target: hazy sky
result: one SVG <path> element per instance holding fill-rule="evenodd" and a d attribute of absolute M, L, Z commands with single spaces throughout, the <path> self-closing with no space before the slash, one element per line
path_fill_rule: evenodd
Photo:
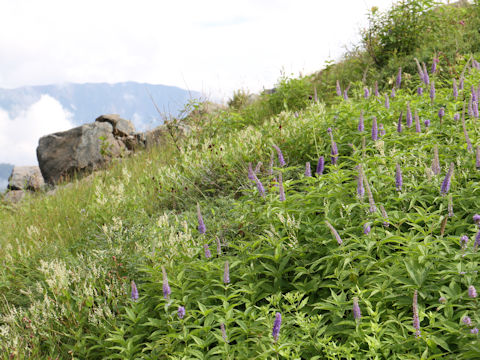
<path fill-rule="evenodd" d="M 282 72 L 296 76 L 320 70 L 327 60 L 339 58 L 346 46 L 359 41 L 358 31 L 367 24 L 367 12 L 373 5 L 385 10 L 394 0 L 205 0 L 201 1 L 185 0 L 170 1 L 156 0 L 0 0 L 0 87 L 10 88 L 28 85 L 39 85 L 68 82 L 111 82 L 134 81 L 170 85 L 203 92 L 207 98 L 227 100 L 235 89 L 244 89 L 254 92 L 273 87 Z M 41 136 L 72 127 L 71 116 L 56 100 L 44 95 L 40 100 L 14 117 L 0 108 L 0 161 L 21 165 L 36 164 L 35 149 Z"/>
<path fill-rule="evenodd" d="M 0 0 L 0 87 L 13 87 L 64 82 L 117 82 L 129 80 L 178 86 L 204 92 L 215 97 L 229 97 L 234 89 L 245 88 L 254 91 L 273 86 L 283 68 L 287 74 L 319 70 L 327 59 L 337 58 L 342 52 L 345 45 L 356 41 L 359 28 L 366 24 L 366 12 L 373 6 L 388 8 L 393 0 L 205 0 L 201 1 L 185 0 L 170 1 L 156 0 L 41 0 Z"/>

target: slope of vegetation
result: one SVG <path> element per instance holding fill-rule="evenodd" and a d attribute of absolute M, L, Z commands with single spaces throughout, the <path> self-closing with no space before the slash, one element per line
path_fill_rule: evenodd
<path fill-rule="evenodd" d="M 394 51 L 378 73 L 399 64 L 386 78 L 368 77 L 363 81 L 340 82 L 338 97 L 334 83 L 316 90 L 321 101 L 315 101 L 312 77 L 281 80 L 276 92 L 247 105 L 246 94 L 238 93 L 228 110 L 210 114 L 202 112 L 200 104 L 187 120 L 193 135 L 120 161 L 86 181 L 75 182 L 52 197 L 30 197 L 19 207 L 3 206 L 0 213 L 0 340 L 1 358 L 118 359 L 393 359 L 478 358 L 479 305 L 476 289 L 480 287 L 478 272 L 480 238 L 476 202 L 480 187 L 480 134 L 478 110 L 480 74 L 473 47 L 449 61 L 424 48 L 430 60 L 418 75 L 414 59 L 399 63 Z M 452 16 L 465 8 L 434 8 L 436 16 Z M 354 68 L 345 62 L 329 70 L 330 74 Z M 427 6 L 427 1 L 408 1 L 403 4 Z M 380 93 L 375 96 L 374 81 L 379 81 Z"/>

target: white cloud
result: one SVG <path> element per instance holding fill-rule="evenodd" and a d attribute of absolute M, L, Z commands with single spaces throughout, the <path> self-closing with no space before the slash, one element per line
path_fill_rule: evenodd
<path fill-rule="evenodd" d="M 12 119 L 7 112 L 0 108 L 0 163 L 9 163 L 17 165 L 37 165 L 36 149 L 40 137 L 52 133 L 69 129 L 73 127 L 71 120 L 72 114 L 65 110 L 58 101 L 47 95 L 42 95 L 39 101 L 33 104 L 27 109 L 21 112 Z"/>
<path fill-rule="evenodd" d="M 386 8 L 394 0 L 296 0 L 247 0 L 241 1 L 207 0 L 202 1 L 186 0 L 171 1 L 141 0 L 134 2 L 127 0 L 92 0 L 76 1 L 54 0 L 22 0 L 16 1 L 0 0 L 0 46 L 2 50 L 0 68 L 6 70 L 0 74 L 0 86 L 10 87 L 61 82 L 105 82 L 136 81 L 180 86 L 218 96 L 229 96 L 234 89 L 247 88 L 254 90 L 272 86 L 282 70 L 288 73 L 310 72 L 321 69 L 326 59 L 339 57 L 344 45 L 356 40 L 359 28 L 366 24 L 366 13 L 374 4 Z"/>

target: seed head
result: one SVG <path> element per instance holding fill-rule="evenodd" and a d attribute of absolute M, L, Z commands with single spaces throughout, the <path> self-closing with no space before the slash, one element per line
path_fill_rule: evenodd
<path fill-rule="evenodd" d="M 337 241 L 338 245 L 342 245 L 343 242 L 335 228 L 327 221 L 325 220 L 326 225 L 328 226 L 332 234 L 335 238 Z"/>
<path fill-rule="evenodd" d="M 223 280 L 224 284 L 228 284 L 230 283 L 229 268 L 229 264 L 228 259 L 226 262 L 225 260 L 224 271 Z"/>
<path fill-rule="evenodd" d="M 435 145 L 433 151 L 434 149 L 434 152 L 432 164 L 432 171 L 434 175 L 438 175 L 439 174 L 441 170 L 440 167 L 438 151 L 438 145 Z"/>

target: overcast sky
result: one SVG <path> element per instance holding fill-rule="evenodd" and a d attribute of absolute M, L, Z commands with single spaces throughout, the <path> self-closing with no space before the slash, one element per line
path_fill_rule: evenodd
<path fill-rule="evenodd" d="M 367 12 L 374 5 L 386 10 L 394 0 L 205 0 L 201 1 L 187 0 L 168 1 L 158 0 L 0 0 L 0 87 L 8 88 L 68 82 L 111 82 L 134 81 L 170 85 L 203 92 L 206 97 L 227 100 L 235 89 L 244 89 L 255 92 L 272 87 L 282 72 L 296 76 L 320 70 L 327 60 L 338 59 L 346 47 L 359 41 L 358 30 L 367 24 Z M 36 163 L 35 150 L 39 136 L 71 127 L 69 115 L 54 98 L 43 96 L 41 101 L 14 118 L 0 108 L 0 161 L 22 165 Z"/>

